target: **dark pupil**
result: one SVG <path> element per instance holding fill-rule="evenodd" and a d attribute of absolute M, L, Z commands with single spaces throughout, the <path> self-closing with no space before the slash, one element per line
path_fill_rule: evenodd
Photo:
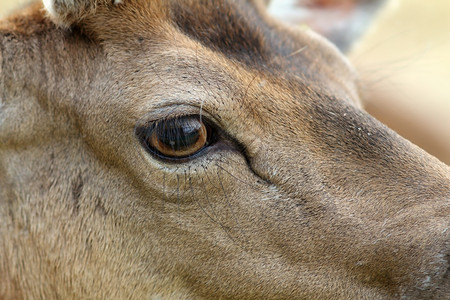
<path fill-rule="evenodd" d="M 169 148 L 175 151 L 183 150 L 195 144 L 198 140 L 200 136 L 201 124 L 198 120 L 194 119 L 174 119 L 165 122 L 161 124 L 156 128 L 158 140 Z"/>

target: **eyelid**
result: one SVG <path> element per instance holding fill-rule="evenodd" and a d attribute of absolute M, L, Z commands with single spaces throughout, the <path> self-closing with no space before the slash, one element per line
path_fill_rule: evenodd
<path fill-rule="evenodd" d="M 204 106 L 198 105 L 193 105 L 182 103 L 175 103 L 168 101 L 165 104 L 160 106 L 151 108 L 151 113 L 145 114 L 144 116 L 137 120 L 135 127 L 143 126 L 163 120 L 175 118 L 179 118 L 196 115 L 201 116 L 202 119 L 205 118 L 213 125 L 217 127 L 222 127 L 223 123 L 222 125 Z"/>

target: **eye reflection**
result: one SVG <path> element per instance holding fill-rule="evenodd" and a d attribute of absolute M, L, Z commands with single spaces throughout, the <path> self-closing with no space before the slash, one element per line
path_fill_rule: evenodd
<path fill-rule="evenodd" d="M 137 133 L 144 139 L 143 141 L 149 149 L 161 158 L 176 159 L 188 158 L 193 155 L 198 153 L 210 144 L 212 136 L 212 131 L 211 126 L 201 120 L 199 116 L 186 116 L 169 119 L 161 120 L 154 123 L 146 128 L 141 128 Z M 141 136 L 143 132 L 145 136 Z"/>

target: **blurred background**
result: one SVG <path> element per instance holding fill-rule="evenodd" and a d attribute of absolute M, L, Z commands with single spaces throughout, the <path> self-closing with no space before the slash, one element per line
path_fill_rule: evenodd
<path fill-rule="evenodd" d="M 366 110 L 400 134 L 446 163 L 450 166 L 450 0 L 435 0 L 431 1 L 415 0 L 387 0 L 379 10 L 373 4 L 379 0 L 272 0 L 272 4 L 282 3 L 286 8 L 278 10 L 274 15 L 284 21 L 290 21 L 292 26 L 307 24 L 319 30 L 328 25 L 330 37 L 337 31 L 346 32 L 357 37 L 356 42 L 346 49 L 348 56 L 360 75 L 363 88 L 364 105 Z M 0 17 L 4 17 L 30 0 L 0 0 Z M 342 26 L 344 17 L 358 4 L 354 3 L 362 3 L 366 10 L 356 10 L 358 17 L 351 27 Z M 293 10 L 292 5 L 297 5 L 308 9 Z M 343 13 L 335 13 L 334 10 L 346 11 Z M 320 11 L 322 18 L 315 18 Z M 378 12 L 372 16 L 371 11 Z M 329 22 L 335 22 L 329 27 Z"/>
<path fill-rule="evenodd" d="M 403 136 L 446 163 L 450 166 L 450 0 L 435 0 L 431 1 L 415 0 L 272 0 L 268 10 L 279 20 L 292 26 L 307 26 L 326 36 L 344 50 L 360 76 L 364 106 L 367 111 Z"/>
<path fill-rule="evenodd" d="M 440 159 L 450 166 L 450 0 L 435 0 L 431 1 L 415 0 L 391 0 L 380 11 L 373 24 L 359 42 L 350 50 L 349 57 L 361 76 L 364 85 L 365 109 L 370 113 L 405 137 Z"/>
<path fill-rule="evenodd" d="M 24 5 L 31 2 L 30 0 L 0 0 L 0 17 L 4 17 L 10 13 L 14 10 Z"/>

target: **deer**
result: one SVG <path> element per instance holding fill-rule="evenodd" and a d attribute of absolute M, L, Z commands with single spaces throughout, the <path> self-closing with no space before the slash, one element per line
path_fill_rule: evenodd
<path fill-rule="evenodd" d="M 0 299 L 444 299 L 450 296 L 449 259 L 450 167 L 403 138 L 365 112 L 361 104 L 361 81 L 343 54 L 333 44 L 306 26 L 291 28 L 268 15 L 265 2 L 256 0 L 182 1 L 142 0 L 46 0 L 32 4 L 0 21 Z"/>

